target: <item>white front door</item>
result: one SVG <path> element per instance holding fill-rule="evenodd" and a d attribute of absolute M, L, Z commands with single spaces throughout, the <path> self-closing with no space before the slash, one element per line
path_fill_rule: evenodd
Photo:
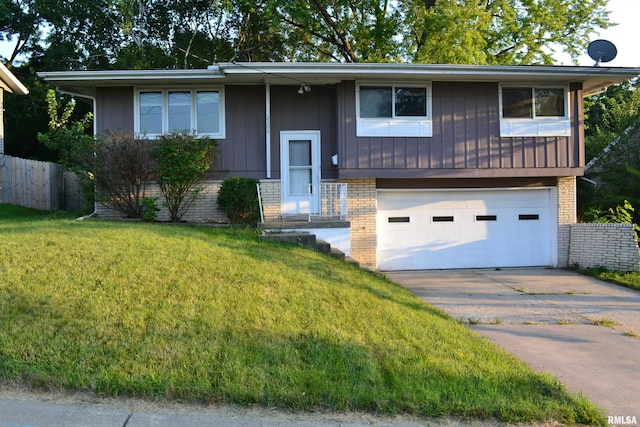
<path fill-rule="evenodd" d="M 319 208 L 320 158 L 320 131 L 282 131 L 280 136 L 281 146 L 281 175 L 282 197 L 282 214 L 302 214 L 317 213 Z"/>

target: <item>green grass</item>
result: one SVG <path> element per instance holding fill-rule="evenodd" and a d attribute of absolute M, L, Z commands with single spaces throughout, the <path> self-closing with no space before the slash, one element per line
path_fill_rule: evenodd
<path fill-rule="evenodd" d="M 592 325 L 603 326 L 615 329 L 615 327 L 620 325 L 621 324 L 609 318 L 603 317 L 605 318 L 595 319 L 589 319 Z"/>
<path fill-rule="evenodd" d="M 589 269 L 581 269 L 580 272 L 599 279 L 624 286 L 636 290 L 640 290 L 640 272 L 615 272 L 602 268 L 593 268 Z"/>
<path fill-rule="evenodd" d="M 602 414 L 581 396 L 571 395 L 556 379 L 530 371 L 522 362 L 384 278 L 336 260 L 296 247 L 257 240 L 255 232 L 126 222 L 79 221 L 0 206 L 0 381 L 47 389 L 83 390 L 106 396 L 120 395 L 194 402 L 228 402 L 294 409 L 332 411 L 359 410 L 392 414 L 409 413 L 424 416 L 494 417 L 509 422 L 555 420 L 564 423 L 604 424 Z"/>

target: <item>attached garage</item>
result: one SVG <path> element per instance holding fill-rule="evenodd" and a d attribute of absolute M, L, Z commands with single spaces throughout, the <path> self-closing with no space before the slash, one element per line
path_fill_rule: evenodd
<path fill-rule="evenodd" d="M 557 187 L 538 187 L 533 188 L 452 189 L 422 190 L 379 189 L 377 195 L 377 257 L 379 270 L 409 270 L 432 269 L 507 267 L 540 266 L 557 266 Z"/>

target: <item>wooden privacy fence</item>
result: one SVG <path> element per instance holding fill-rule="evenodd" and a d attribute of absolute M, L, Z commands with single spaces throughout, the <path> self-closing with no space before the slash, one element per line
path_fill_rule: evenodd
<path fill-rule="evenodd" d="M 77 177 L 74 173 L 63 170 L 60 164 L 30 160 L 0 154 L 0 203 L 17 205 L 36 209 L 52 211 L 59 210 L 75 211 L 83 209 L 84 203 Z"/>

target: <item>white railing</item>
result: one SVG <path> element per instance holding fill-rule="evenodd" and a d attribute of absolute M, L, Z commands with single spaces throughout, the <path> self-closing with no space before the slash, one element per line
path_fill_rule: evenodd
<path fill-rule="evenodd" d="M 319 205 L 309 211 L 309 222 L 314 217 L 319 217 L 329 219 L 333 218 L 341 220 L 347 220 L 348 216 L 347 211 L 347 183 L 321 183 L 319 186 L 320 192 Z M 318 201 L 314 193 L 311 184 L 309 187 L 309 207 L 314 205 L 314 200 Z"/>

